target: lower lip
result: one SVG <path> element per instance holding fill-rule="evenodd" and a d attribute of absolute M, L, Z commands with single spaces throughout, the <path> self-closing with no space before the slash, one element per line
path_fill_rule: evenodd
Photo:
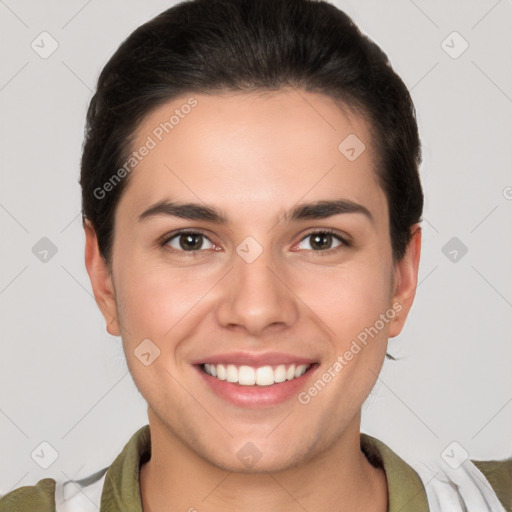
<path fill-rule="evenodd" d="M 204 372 L 199 365 L 195 366 L 200 375 L 209 387 L 219 396 L 234 405 L 249 408 L 259 408 L 273 406 L 277 405 L 297 396 L 304 387 L 319 365 L 314 363 L 302 376 L 279 383 L 267 386 L 246 386 L 217 379 Z"/>

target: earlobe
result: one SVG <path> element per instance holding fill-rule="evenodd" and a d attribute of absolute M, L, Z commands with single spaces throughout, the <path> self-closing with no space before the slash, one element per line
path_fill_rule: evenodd
<path fill-rule="evenodd" d="M 421 228 L 419 224 L 416 224 L 411 227 L 411 239 L 407 247 L 406 253 L 400 262 L 395 263 L 395 286 L 392 304 L 395 310 L 399 312 L 390 326 L 389 337 L 395 337 L 402 331 L 405 321 L 414 301 L 417 286 L 419 265 L 421 248 Z"/>
<path fill-rule="evenodd" d="M 111 274 L 105 261 L 99 249 L 96 233 L 89 220 L 84 220 L 85 242 L 85 264 L 91 283 L 96 302 L 106 322 L 106 328 L 109 333 L 114 336 L 119 336 L 120 332 L 117 314 L 115 292 Z"/>

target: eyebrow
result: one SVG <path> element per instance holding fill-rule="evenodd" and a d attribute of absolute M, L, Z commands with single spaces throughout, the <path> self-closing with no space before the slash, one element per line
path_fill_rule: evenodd
<path fill-rule="evenodd" d="M 152 217 L 164 215 L 192 220 L 205 221 L 210 221 L 216 224 L 223 225 L 228 224 L 228 220 L 219 209 L 204 204 L 194 203 L 180 203 L 167 200 L 163 200 L 154 204 L 138 216 L 140 222 Z M 322 219 L 330 217 L 338 214 L 353 213 L 363 214 L 374 224 L 374 219 L 369 210 L 364 206 L 349 200 L 341 199 L 336 200 L 323 200 L 299 205 L 284 213 L 282 220 L 289 222 L 296 222 L 301 220 Z"/>

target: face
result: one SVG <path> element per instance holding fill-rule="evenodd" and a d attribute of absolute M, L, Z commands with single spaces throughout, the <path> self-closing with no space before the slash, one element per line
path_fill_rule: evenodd
<path fill-rule="evenodd" d="M 303 91 L 284 90 L 267 94 L 185 95 L 153 111 L 140 126 L 132 150 L 139 150 L 140 160 L 132 170 L 115 215 L 112 274 L 107 273 L 92 232 L 88 230 L 86 262 L 98 303 L 109 324 L 109 333 L 121 335 L 128 365 L 137 387 L 147 401 L 150 422 L 206 461 L 233 471 L 264 471 L 284 469 L 314 458 L 336 444 L 345 433 L 359 429 L 361 405 L 374 385 L 385 356 L 388 338 L 399 333 L 413 299 L 419 255 L 419 231 L 415 235 L 404 260 L 396 264 L 392 258 L 387 200 L 374 172 L 376 159 L 367 123 L 362 118 L 338 108 L 331 98 Z"/>

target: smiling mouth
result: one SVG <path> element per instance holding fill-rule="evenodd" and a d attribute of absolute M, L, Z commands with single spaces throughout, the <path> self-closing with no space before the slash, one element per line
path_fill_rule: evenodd
<path fill-rule="evenodd" d="M 206 363 L 199 366 L 205 373 L 219 380 L 241 385 L 242 386 L 269 386 L 296 379 L 302 376 L 314 366 L 313 364 L 282 364 L 274 366 L 266 365 L 268 366 L 254 367 L 245 365 L 223 364 L 210 364 Z"/>

